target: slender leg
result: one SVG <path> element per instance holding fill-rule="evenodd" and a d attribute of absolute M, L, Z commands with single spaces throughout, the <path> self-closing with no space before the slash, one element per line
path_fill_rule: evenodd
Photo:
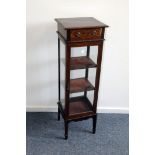
<path fill-rule="evenodd" d="M 70 66 L 71 50 L 71 45 L 67 44 L 66 43 L 65 51 L 66 59 L 66 63 L 65 68 L 66 66 L 65 79 L 65 117 L 64 115 L 65 119 L 64 121 L 65 129 L 65 139 L 68 139 L 68 123 L 69 123 L 67 119 L 66 118 L 68 117 L 69 113 L 69 104 L 70 90 L 69 92 L 70 84 Z"/>
<path fill-rule="evenodd" d="M 65 139 L 68 139 L 68 121 L 63 122 L 65 123 Z"/>
<path fill-rule="evenodd" d="M 58 122 L 60 119 L 60 110 L 58 106 Z"/>
<path fill-rule="evenodd" d="M 60 72 L 60 39 L 58 37 L 58 100 L 60 103 L 60 98 L 61 94 L 60 93 L 60 75 L 61 77 Z"/>
<path fill-rule="evenodd" d="M 58 37 L 58 100 L 60 103 L 60 40 Z M 60 110 L 58 106 L 58 122 L 60 119 Z"/>
<path fill-rule="evenodd" d="M 96 124 L 97 120 L 97 116 L 96 114 L 93 118 L 93 134 L 95 134 L 96 130 Z"/>

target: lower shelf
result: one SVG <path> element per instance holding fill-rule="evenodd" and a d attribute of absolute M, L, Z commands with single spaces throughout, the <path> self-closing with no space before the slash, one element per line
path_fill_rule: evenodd
<path fill-rule="evenodd" d="M 65 115 L 65 108 L 61 103 L 61 102 L 58 104 L 62 110 L 62 113 L 64 116 L 65 117 L 69 120 L 69 119 L 72 120 L 81 118 L 86 117 L 92 116 L 96 114 L 93 111 L 93 107 L 88 98 L 84 96 L 80 96 L 78 97 L 74 97 L 70 98 L 69 105 L 69 113 L 67 117 Z"/>
<path fill-rule="evenodd" d="M 87 98 L 88 97 L 81 96 L 79 97 L 74 97 L 70 99 L 69 108 L 69 115 L 72 115 L 84 113 L 90 111 L 92 111 L 92 106 L 90 102 Z"/>
<path fill-rule="evenodd" d="M 92 105 L 88 99 L 86 98 L 88 97 L 82 96 L 78 97 L 74 97 L 70 99 L 69 108 L 69 114 L 68 119 L 74 119 L 78 118 L 77 119 L 81 117 L 85 117 L 91 115 L 93 115 L 94 114 Z"/>

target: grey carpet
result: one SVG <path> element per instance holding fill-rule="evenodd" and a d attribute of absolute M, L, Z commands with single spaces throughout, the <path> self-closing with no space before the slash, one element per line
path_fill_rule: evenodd
<path fill-rule="evenodd" d="M 98 114 L 96 135 L 91 133 L 92 129 L 92 119 L 90 119 L 78 122 L 71 122 L 69 125 L 69 133 L 68 140 L 63 140 L 64 136 L 63 121 L 61 117 L 61 121 L 57 121 L 57 113 L 30 113 L 30 111 L 27 115 L 27 150 L 27 155 L 129 155 L 128 147 L 129 143 L 128 142 L 128 130 L 129 122 L 127 114 Z"/>

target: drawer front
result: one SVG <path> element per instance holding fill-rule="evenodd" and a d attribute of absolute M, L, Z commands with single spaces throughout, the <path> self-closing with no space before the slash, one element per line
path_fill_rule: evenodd
<path fill-rule="evenodd" d="M 101 39 L 102 33 L 102 28 L 94 28 L 92 29 L 81 29 L 71 30 L 70 33 L 70 40 L 73 41 L 87 40 L 100 39 Z"/>

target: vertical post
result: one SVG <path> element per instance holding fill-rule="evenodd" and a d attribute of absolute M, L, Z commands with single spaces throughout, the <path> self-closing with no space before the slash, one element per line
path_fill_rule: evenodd
<path fill-rule="evenodd" d="M 70 62 L 71 50 L 71 46 L 67 44 L 66 45 L 66 52 L 65 50 L 66 54 L 66 66 L 65 81 L 65 115 L 68 116 L 69 112 L 69 102 L 70 88 Z"/>
<path fill-rule="evenodd" d="M 58 37 L 58 100 L 60 103 L 60 39 Z"/>
<path fill-rule="evenodd" d="M 87 51 L 86 55 L 89 59 L 90 51 L 90 46 L 87 46 Z M 89 71 L 87 67 L 85 73 L 85 78 L 88 79 L 88 71 Z M 86 98 L 87 94 L 87 91 L 84 91 L 84 95 Z"/>
<path fill-rule="evenodd" d="M 103 41 L 99 42 L 98 46 L 98 50 L 97 63 L 96 75 L 95 84 L 94 97 L 93 106 L 93 110 L 95 114 L 96 112 L 97 104 L 98 96 L 99 84 L 100 78 L 101 64 L 102 60 L 102 56 L 103 42 L 101 42 Z"/>
<path fill-rule="evenodd" d="M 66 51 L 65 49 L 66 57 L 66 66 L 65 81 L 65 118 L 64 122 L 65 130 L 65 139 L 69 138 L 68 137 L 68 123 L 67 118 L 69 114 L 69 103 L 70 87 L 70 62 L 71 50 L 71 46 L 67 44 L 66 45 Z"/>
<path fill-rule="evenodd" d="M 58 37 L 58 102 L 60 102 L 60 40 Z M 58 120 L 60 120 L 60 113 L 59 104 L 58 107 Z"/>

